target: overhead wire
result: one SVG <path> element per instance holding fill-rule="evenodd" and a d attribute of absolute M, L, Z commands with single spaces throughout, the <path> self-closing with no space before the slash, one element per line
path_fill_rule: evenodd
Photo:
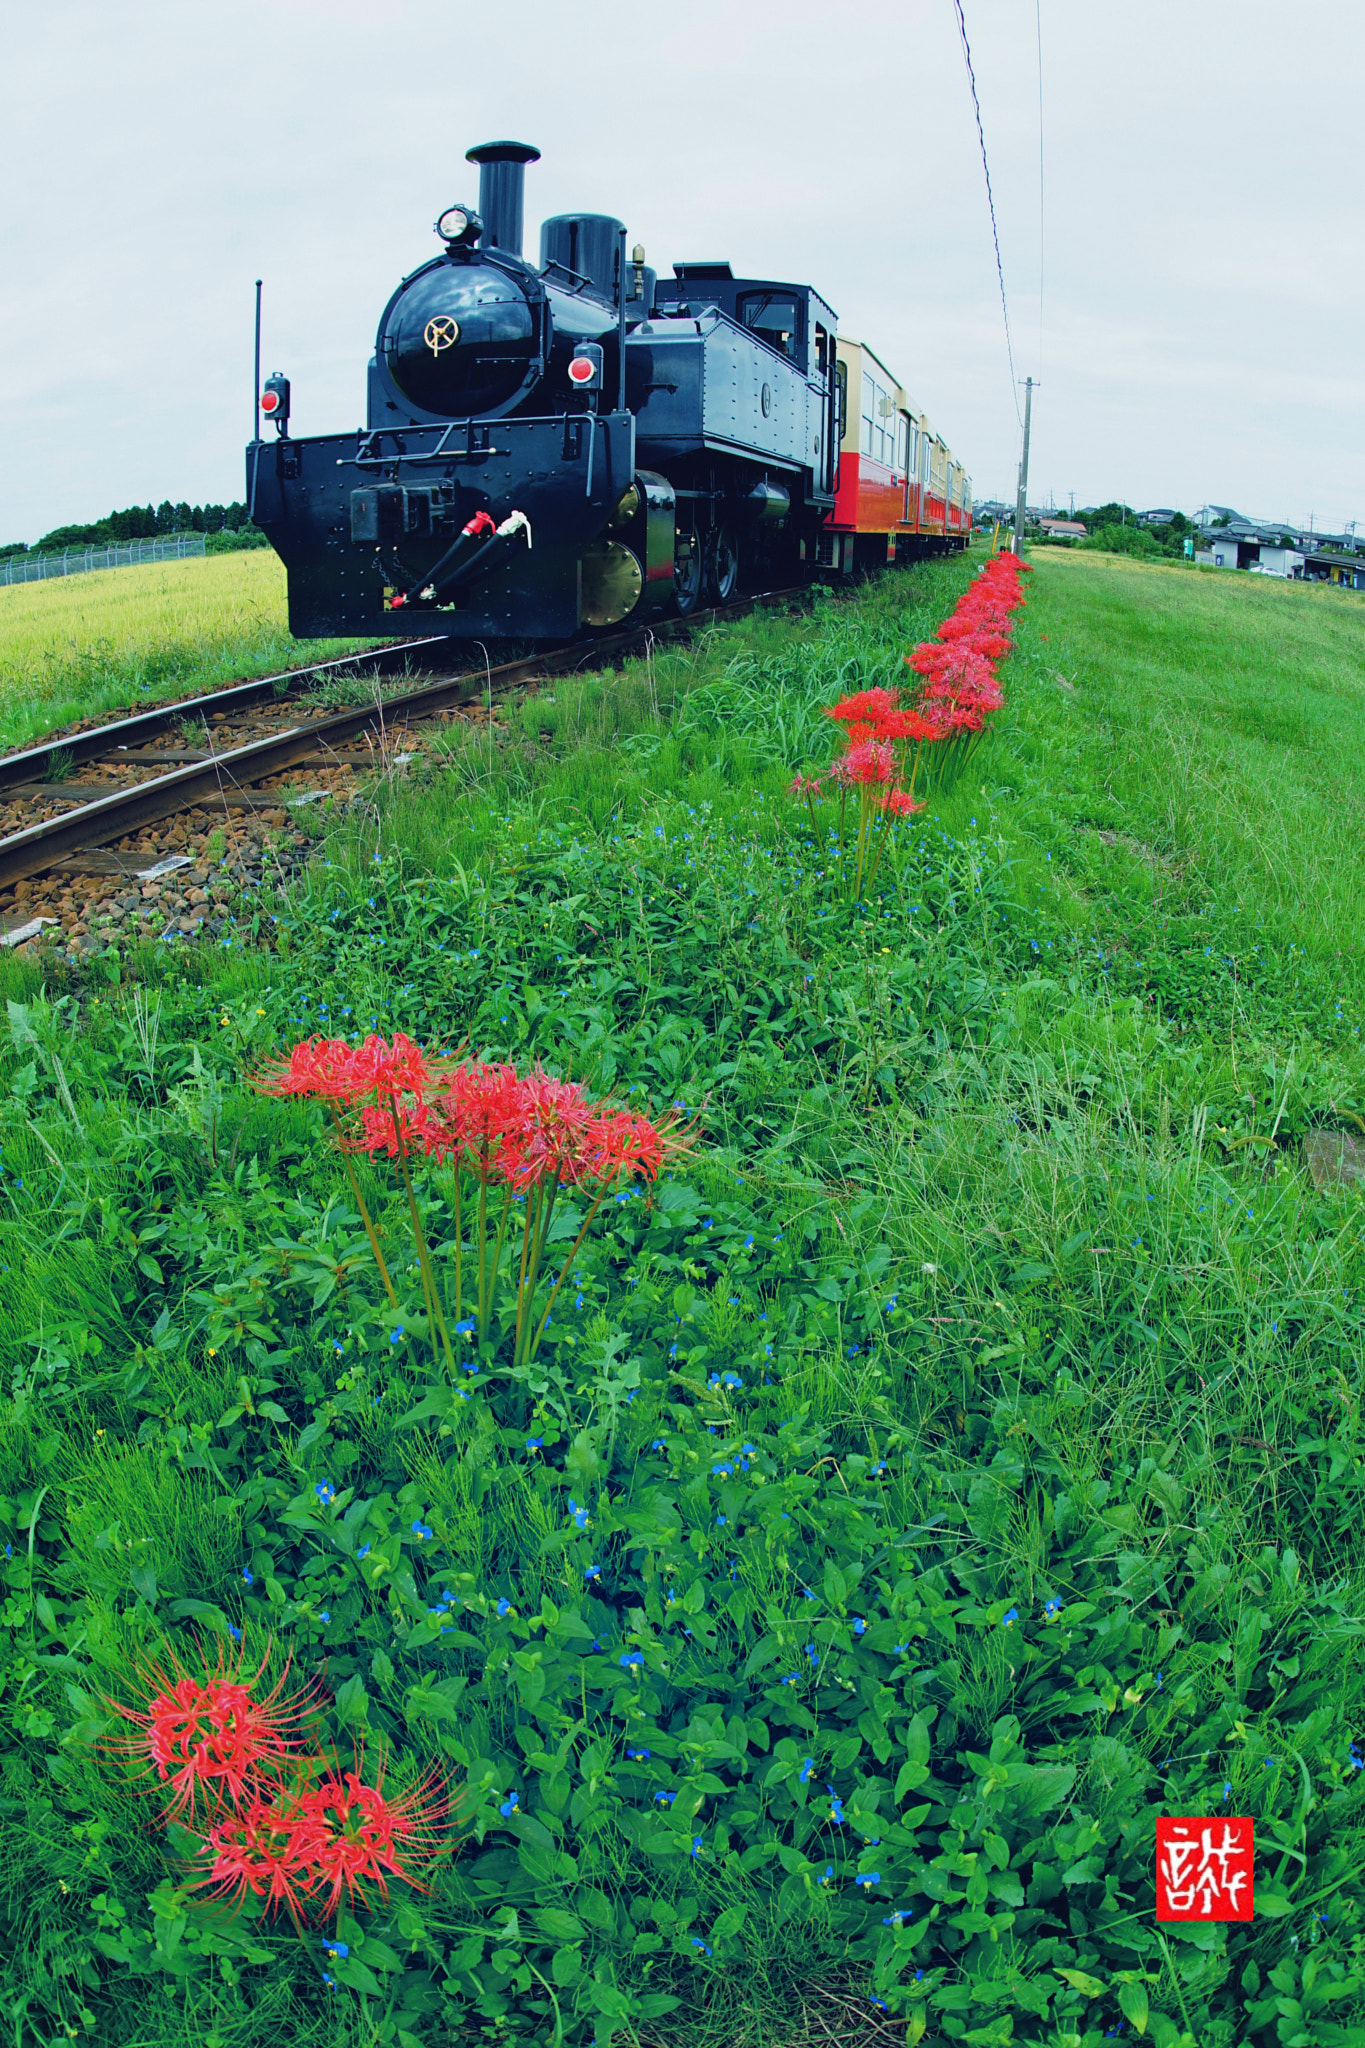
<path fill-rule="evenodd" d="M 1044 320 L 1045 233 L 1044 119 L 1042 42 L 1041 37 L 1041 0 L 1035 0 L 1038 88 L 1039 165 L 1039 291 L 1038 382 L 1042 380 Z"/>
<path fill-rule="evenodd" d="M 981 112 L 962 0 L 953 0 L 974 109 L 991 223 L 1001 300 L 1013 403 L 1021 430 L 1023 424 L 1018 401 L 1018 381 L 1015 369 L 997 222 Z"/>

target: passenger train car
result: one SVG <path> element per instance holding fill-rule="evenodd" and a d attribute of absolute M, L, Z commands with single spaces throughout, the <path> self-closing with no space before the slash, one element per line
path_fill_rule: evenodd
<path fill-rule="evenodd" d="M 905 390 L 870 347 L 840 334 L 837 343 L 837 379 L 842 430 L 836 499 L 818 541 L 817 564 L 846 574 L 967 544 L 972 528 L 972 494 L 969 476 L 924 415 L 913 410 Z"/>
<path fill-rule="evenodd" d="M 491 142 L 467 153 L 480 167 L 480 204 L 448 206 L 435 223 L 442 250 L 402 280 L 383 311 L 369 368 L 367 423 L 352 433 L 301 438 L 289 434 L 290 380 L 277 373 L 263 383 L 259 405 L 276 433 L 247 447 L 247 506 L 287 566 L 291 630 L 299 637 L 433 632 L 465 640 L 567 638 L 584 627 L 682 614 L 758 585 L 843 574 L 967 544 L 971 499 L 966 474 L 872 349 L 838 336 L 835 313 L 812 285 L 734 276 L 728 262 L 679 262 L 660 280 L 614 216 L 563 214 L 543 223 L 538 264 L 522 256 L 525 167 L 540 153 L 521 142 Z"/>

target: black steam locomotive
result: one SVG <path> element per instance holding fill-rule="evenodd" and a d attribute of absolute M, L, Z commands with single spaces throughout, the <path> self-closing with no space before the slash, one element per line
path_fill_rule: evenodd
<path fill-rule="evenodd" d="M 458 638 L 569 638 L 581 627 L 655 618 L 730 599 L 744 580 L 793 579 L 815 558 L 817 530 L 833 505 L 840 443 L 834 314 L 810 286 L 733 277 L 728 263 L 682 263 L 661 283 L 615 217 L 569 214 L 544 222 L 538 270 L 522 258 L 524 166 L 540 152 L 506 140 L 467 153 L 480 167 L 479 209 L 454 205 L 435 223 L 443 253 L 404 279 L 383 311 L 369 372 L 368 425 L 354 434 L 291 438 L 287 379 L 268 378 L 260 401 L 278 436 L 247 448 L 247 503 L 287 567 L 291 632 L 301 637 L 434 631 Z"/>

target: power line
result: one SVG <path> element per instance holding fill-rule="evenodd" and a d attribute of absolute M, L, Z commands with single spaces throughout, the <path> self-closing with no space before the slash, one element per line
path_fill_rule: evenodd
<path fill-rule="evenodd" d="M 1014 363 L 997 223 L 981 113 L 962 1 L 954 0 L 954 4 L 975 114 L 990 215 L 999 282 L 1012 396 L 1017 418 L 1022 426 L 1017 394 L 1017 376 Z"/>
<path fill-rule="evenodd" d="M 1043 116 L 1043 75 L 1041 29 L 1041 0 L 1035 0 L 1038 84 L 1039 130 L 1039 311 L 1038 374 L 1040 383 L 1043 364 L 1045 245 L 1044 123 Z"/>

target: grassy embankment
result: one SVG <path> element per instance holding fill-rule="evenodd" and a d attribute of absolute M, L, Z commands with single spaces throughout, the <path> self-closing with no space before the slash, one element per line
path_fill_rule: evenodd
<path fill-rule="evenodd" d="M 804 625 L 768 619 L 527 703 L 510 746 L 465 739 L 446 776 L 381 795 L 276 914 L 278 951 L 125 960 L 147 985 L 52 1003 L 11 963 L 0 1324 L 14 1396 L 0 1428 L 10 1550 L 1 1894 L 9 2004 L 45 2041 L 64 2024 L 111 2042 L 441 2042 L 452 2032 L 580 2043 L 618 2028 L 687 2043 L 799 2039 L 802 1997 L 884 1998 L 922 2038 L 1096 2044 L 1124 2024 L 1201 2047 L 1362 2040 L 1361 1968 L 1362 1246 L 1360 1191 L 1313 1191 L 1296 1151 L 1304 1130 L 1365 1119 L 1365 977 L 1355 921 L 1365 817 L 1365 605 L 1349 596 L 1072 556 L 1041 560 L 1003 677 L 1009 706 L 965 783 L 902 833 L 897 874 L 861 912 L 839 890 L 840 854 L 781 793 L 792 768 L 829 757 L 824 705 L 843 687 L 888 679 L 962 586 L 960 566 L 895 578 Z M 457 1406 L 415 1332 L 395 1341 L 320 1120 L 253 1102 L 238 1077 L 251 1056 L 302 1031 L 378 1023 L 553 1065 L 651 1102 L 705 1103 L 706 1144 L 651 1208 L 632 1198 L 582 1248 L 544 1371 Z M 96 1761 L 100 1698 L 155 1629 L 231 1625 L 328 1671 L 335 1734 L 393 1741 L 398 1778 L 434 1760 L 462 1780 L 473 1845 L 420 1896 L 346 1925 L 328 1992 L 317 1939 L 205 1915 L 176 1888 L 167 1846 Z M 1157 1812 L 1256 1816 L 1259 1917 L 1247 1927 L 1156 1930 L 1151 1917 L 1152 1821 Z M 401 1198 L 373 1179 L 392 1247 L 405 1241 Z M 427 1612 L 445 1591 L 461 1616 L 453 1642 Z M 433 1183 L 428 1227 L 448 1243 L 451 1219 Z"/>
<path fill-rule="evenodd" d="M 67 723 L 220 686 L 231 681 L 349 652 L 361 642 L 343 641 L 299 644 L 287 632 L 284 567 L 272 550 L 261 549 L 0 586 L 0 749 L 14 750 Z"/>

